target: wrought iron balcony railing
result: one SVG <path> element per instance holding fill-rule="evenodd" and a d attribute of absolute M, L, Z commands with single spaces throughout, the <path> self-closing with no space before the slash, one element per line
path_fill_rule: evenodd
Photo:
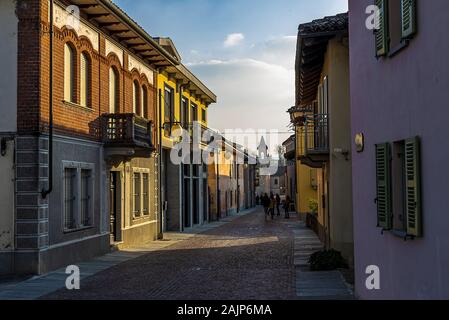
<path fill-rule="evenodd" d="M 329 119 L 328 114 L 315 114 L 313 115 L 308 115 L 305 122 L 304 129 L 305 138 L 304 140 L 305 144 L 304 146 L 304 150 L 307 155 L 316 154 L 329 154 L 329 127 L 328 122 Z"/>
<path fill-rule="evenodd" d="M 134 114 L 106 114 L 102 116 L 102 140 L 106 147 L 114 147 L 133 148 L 146 149 L 150 150 L 154 149 L 153 138 L 153 122 L 137 116 Z"/>

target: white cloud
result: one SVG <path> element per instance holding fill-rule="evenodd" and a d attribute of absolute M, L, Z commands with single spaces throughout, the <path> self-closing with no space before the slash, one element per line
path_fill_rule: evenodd
<path fill-rule="evenodd" d="M 269 63 L 281 65 L 289 69 L 294 69 L 296 51 L 297 37 L 295 36 L 277 36 L 269 39 L 263 42 L 255 44 L 251 51 L 258 59 Z"/>
<path fill-rule="evenodd" d="M 241 33 L 233 33 L 228 35 L 227 36 L 223 44 L 225 48 L 227 48 L 234 47 L 240 44 L 245 38 L 245 36 Z"/>
<path fill-rule="evenodd" d="M 187 65 L 218 97 L 218 103 L 210 106 L 209 113 L 209 125 L 220 130 L 231 129 L 277 129 L 282 133 L 279 138 L 271 141 L 270 149 L 275 150 L 275 146 L 281 143 L 289 136 L 288 132 L 289 117 L 286 111 L 294 102 L 295 81 L 294 76 L 294 66 L 296 47 L 296 36 L 277 36 L 257 43 L 253 46 L 230 52 L 224 51 L 219 55 L 215 54 L 215 58 L 210 58 L 206 56 L 197 56 Z"/>
<path fill-rule="evenodd" d="M 244 59 L 218 60 L 203 61 L 189 64 L 189 68 L 204 81 L 207 86 L 217 94 L 219 103 L 211 105 L 209 113 L 209 125 L 222 131 L 229 129 L 244 129 L 267 130 L 278 129 L 282 134 L 278 137 L 272 137 L 269 148 L 274 150 L 275 146 L 281 144 L 290 134 L 286 133 L 289 122 L 289 117 L 286 111 L 294 102 L 294 71 L 281 66 L 254 59 L 246 58 Z"/>

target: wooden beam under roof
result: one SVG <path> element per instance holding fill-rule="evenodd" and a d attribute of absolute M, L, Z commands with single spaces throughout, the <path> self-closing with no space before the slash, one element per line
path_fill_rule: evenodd
<path fill-rule="evenodd" d="M 92 19 L 97 19 L 99 18 L 111 16 L 110 15 L 109 13 L 86 13 L 87 17 L 89 20 Z"/>
<path fill-rule="evenodd" d="M 98 25 L 100 28 L 105 27 L 110 27 L 117 26 L 121 24 L 120 22 L 98 22 L 97 20 Z"/>
<path fill-rule="evenodd" d="M 79 7 L 81 9 L 86 9 L 86 10 L 90 9 L 94 9 L 101 8 L 101 6 L 100 5 L 91 3 L 92 4 L 78 4 L 77 7 Z"/>

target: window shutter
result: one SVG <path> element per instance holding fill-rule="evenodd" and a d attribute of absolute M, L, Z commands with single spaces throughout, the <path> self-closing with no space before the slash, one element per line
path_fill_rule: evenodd
<path fill-rule="evenodd" d="M 109 71 L 109 101 L 110 113 L 114 113 L 118 112 L 118 87 L 119 89 L 118 77 L 117 72 L 111 67 Z"/>
<path fill-rule="evenodd" d="M 145 86 L 142 86 L 141 103 L 141 116 L 145 118 L 148 118 L 148 103 L 147 90 Z"/>
<path fill-rule="evenodd" d="M 90 78 L 89 80 L 90 63 L 88 58 L 84 52 L 81 56 L 80 63 L 80 104 L 83 106 L 87 107 L 89 102 L 89 86 Z"/>
<path fill-rule="evenodd" d="M 405 39 L 409 38 L 414 34 L 416 33 L 416 0 L 401 0 L 401 4 L 402 26 L 402 38 Z"/>
<path fill-rule="evenodd" d="M 391 180 L 391 151 L 390 146 L 387 142 L 386 144 L 382 144 L 376 145 L 376 165 L 377 187 L 377 204 L 378 226 L 386 230 L 390 230 L 392 227 L 392 203 Z"/>
<path fill-rule="evenodd" d="M 133 113 L 135 114 L 139 114 L 139 87 L 137 82 L 135 80 L 133 83 Z"/>
<path fill-rule="evenodd" d="M 74 78 L 74 55 L 73 50 L 70 46 L 69 44 L 65 44 L 64 49 L 64 100 L 70 102 L 74 102 L 74 88 L 73 84 Z"/>
<path fill-rule="evenodd" d="M 388 19 L 387 0 L 376 0 L 376 4 L 379 9 L 379 28 L 375 32 L 376 52 L 376 56 L 378 57 L 386 55 L 388 51 Z"/>
<path fill-rule="evenodd" d="M 413 138 L 405 141 L 405 156 L 406 178 L 406 201 L 407 223 L 407 234 L 418 237 L 422 236 L 421 200 L 420 171 L 420 145 L 419 138 Z"/>

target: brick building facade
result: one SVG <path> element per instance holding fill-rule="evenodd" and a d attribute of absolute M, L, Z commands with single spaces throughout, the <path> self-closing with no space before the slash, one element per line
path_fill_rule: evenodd
<path fill-rule="evenodd" d="M 0 137 L 2 141 L 1 174 L 12 178 L 2 187 L 8 196 L 15 189 L 15 195 L 4 199 L 5 215 L 0 221 L 0 273 L 16 273 L 39 274 L 107 252 L 111 244 L 125 246 L 156 239 L 160 231 L 159 219 L 157 138 L 157 72 L 161 68 L 177 64 L 176 59 L 162 48 L 119 8 L 109 1 L 54 1 L 53 52 L 50 47 L 51 30 L 49 1 L 39 0 L 8 1 L 1 3 L 2 33 L 6 46 L 1 52 L 3 66 L 8 72 L 2 74 L 1 107 Z M 50 61 L 51 51 L 53 59 L 53 82 L 50 81 Z M 74 8 L 79 10 L 80 19 L 75 19 Z M 49 129 L 53 119 L 53 131 Z M 51 191 L 46 197 L 45 190 Z"/>

